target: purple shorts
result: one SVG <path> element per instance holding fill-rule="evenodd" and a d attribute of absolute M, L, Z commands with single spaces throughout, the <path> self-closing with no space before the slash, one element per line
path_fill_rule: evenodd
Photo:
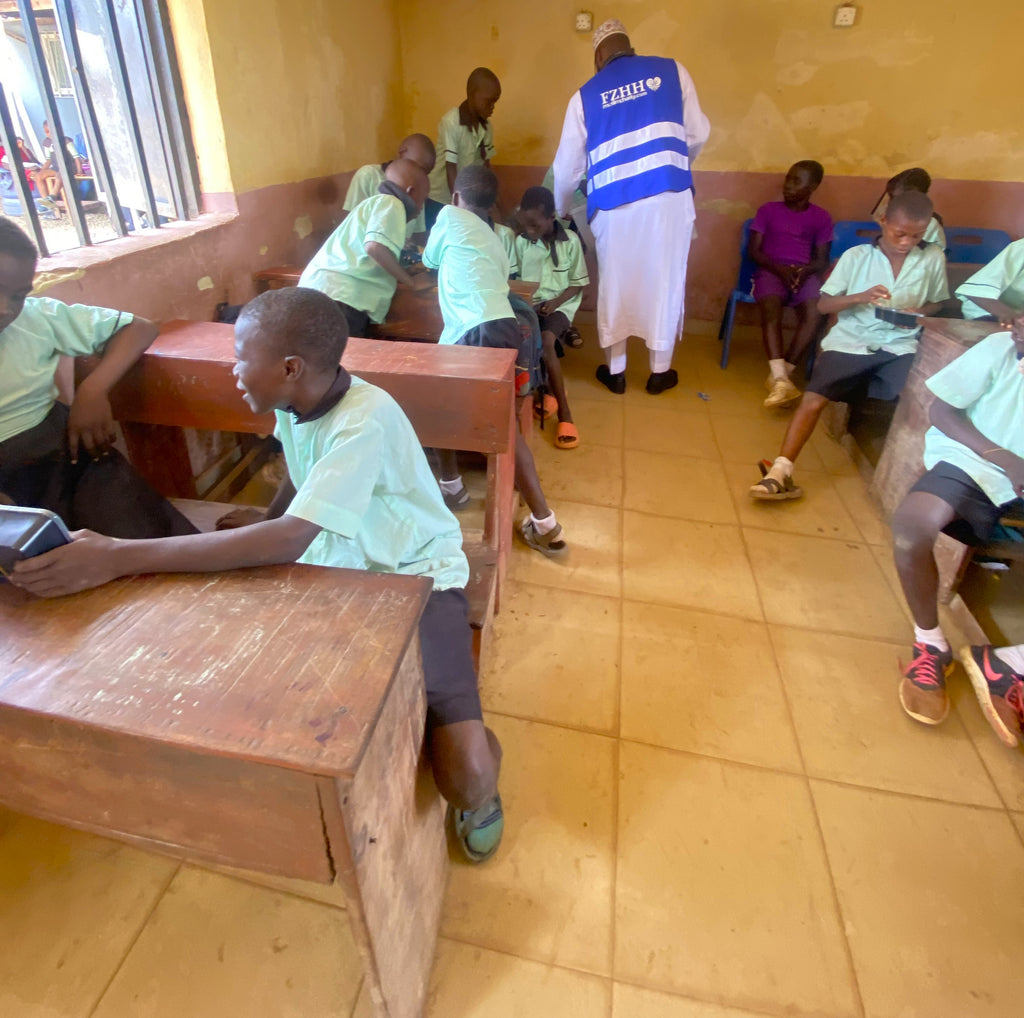
<path fill-rule="evenodd" d="M 804 280 L 798 289 L 794 292 L 790 291 L 778 276 L 766 269 L 759 269 L 754 273 L 753 295 L 756 301 L 773 296 L 780 298 L 784 306 L 789 305 L 794 306 L 811 301 L 816 301 L 820 295 L 820 278 L 816 275 L 812 275 Z"/>

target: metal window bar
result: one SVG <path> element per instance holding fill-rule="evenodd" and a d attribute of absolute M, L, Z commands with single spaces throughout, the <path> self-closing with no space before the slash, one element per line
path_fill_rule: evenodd
<path fill-rule="evenodd" d="M 118 196 L 105 145 L 102 138 L 90 89 L 85 75 L 74 13 L 70 3 L 55 3 L 54 9 L 70 62 L 83 120 L 83 125 L 92 166 L 100 188 L 106 197 L 110 221 L 118 237 L 126 237 L 127 231 L 124 217 Z"/>
<path fill-rule="evenodd" d="M 88 228 L 79 198 L 74 173 L 74 164 L 69 162 L 69 157 L 64 144 L 64 131 L 50 81 L 38 28 L 30 0 L 17 0 L 17 5 L 24 29 L 32 66 L 51 128 L 52 158 L 62 180 L 65 204 L 82 246 L 87 246 L 91 244 Z"/>
<path fill-rule="evenodd" d="M 16 134 L 3 87 L 0 83 L 0 134 L 7 156 L 15 187 L 25 214 L 28 218 L 40 256 L 47 257 L 49 253 L 39 217 L 25 174 L 24 164 L 16 140 Z"/>

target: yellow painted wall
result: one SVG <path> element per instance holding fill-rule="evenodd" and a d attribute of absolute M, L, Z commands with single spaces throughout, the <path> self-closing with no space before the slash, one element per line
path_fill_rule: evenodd
<path fill-rule="evenodd" d="M 171 0 L 172 20 L 187 87 L 189 107 L 199 155 L 216 149 L 216 132 L 200 112 L 206 102 L 219 107 L 228 175 L 228 187 L 210 187 L 204 167 L 201 171 L 203 189 L 244 191 L 341 172 L 394 149 L 400 134 L 403 108 L 401 59 L 395 0 Z M 192 44 L 207 48 L 215 88 L 204 94 L 210 82 L 200 59 L 189 66 L 186 48 Z M 222 166 L 209 179 L 224 183 Z"/>
<path fill-rule="evenodd" d="M 923 164 L 937 177 L 1011 181 L 1024 179 L 1024 135 L 1018 94 L 1021 0 L 858 0 L 860 23 L 850 30 L 830 27 L 836 0 L 616 0 L 611 4 L 560 0 L 446 0 L 443 4 L 398 0 L 406 97 L 405 128 L 435 134 L 440 115 L 464 96 L 465 77 L 475 65 L 491 66 L 502 80 L 503 95 L 494 117 L 497 163 L 532 165 L 549 164 L 556 148 L 567 100 L 593 70 L 590 37 L 573 31 L 574 14 L 581 8 L 593 10 L 595 24 L 610 16 L 624 20 L 638 51 L 675 57 L 689 68 L 714 130 L 698 165 L 705 170 L 782 171 L 796 158 L 819 158 L 831 174 L 885 176 L 908 165 Z"/>

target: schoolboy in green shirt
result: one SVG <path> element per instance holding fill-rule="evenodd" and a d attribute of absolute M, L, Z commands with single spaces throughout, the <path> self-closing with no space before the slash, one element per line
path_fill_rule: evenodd
<path fill-rule="evenodd" d="M 1009 244 L 1004 250 L 956 289 L 955 295 L 960 298 L 963 316 L 969 320 L 991 316 L 1006 325 L 1024 308 L 1024 239 Z"/>
<path fill-rule="evenodd" d="M 501 751 L 495 736 L 483 725 L 464 590 L 469 574 L 457 521 L 444 506 L 413 428 L 394 400 L 379 388 L 352 378 L 339 364 L 348 337 L 343 313 L 327 296 L 302 287 L 266 292 L 245 306 L 235 326 L 236 377 L 245 401 L 257 415 L 274 410 L 289 474 L 267 511 L 236 510 L 221 520 L 217 532 L 160 540 L 116 541 L 85 531 L 76 533 L 71 544 L 16 565 L 11 581 L 40 596 L 58 596 L 138 573 L 219 571 L 256 565 L 297 562 L 431 577 L 435 583 L 419 626 L 427 702 L 427 746 L 438 787 L 449 803 L 449 821 L 467 858 L 481 862 L 496 851 L 504 825 L 497 783 Z"/>
<path fill-rule="evenodd" d="M 397 159 L 388 165 L 383 191 L 360 203 L 326 241 L 301 274 L 298 286 L 321 291 L 340 304 L 348 322 L 350 335 L 365 336 L 370 322 L 380 324 L 385 320 L 398 281 L 419 290 L 433 287 L 433 281 L 424 273 L 411 275 L 400 266 L 399 258 L 405 242 L 407 223 L 414 220 L 422 208 L 429 186 L 427 177 L 420 166 L 408 159 Z"/>

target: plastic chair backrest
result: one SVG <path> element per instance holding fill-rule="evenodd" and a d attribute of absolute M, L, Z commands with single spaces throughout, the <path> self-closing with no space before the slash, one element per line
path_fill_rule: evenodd
<path fill-rule="evenodd" d="M 946 228 L 948 261 L 952 263 L 986 264 L 1002 251 L 1011 241 L 1010 235 L 1003 230 L 963 227 Z"/>
<path fill-rule="evenodd" d="M 741 248 L 741 261 L 735 289 L 747 295 L 752 295 L 753 277 L 757 267 L 748 254 L 748 249 L 752 219 L 747 219 L 742 225 Z"/>
<path fill-rule="evenodd" d="M 831 258 L 834 262 L 849 249 L 860 244 L 872 242 L 882 232 L 879 224 L 871 219 L 867 221 L 839 221 L 834 223 L 834 237 L 831 249 Z"/>

